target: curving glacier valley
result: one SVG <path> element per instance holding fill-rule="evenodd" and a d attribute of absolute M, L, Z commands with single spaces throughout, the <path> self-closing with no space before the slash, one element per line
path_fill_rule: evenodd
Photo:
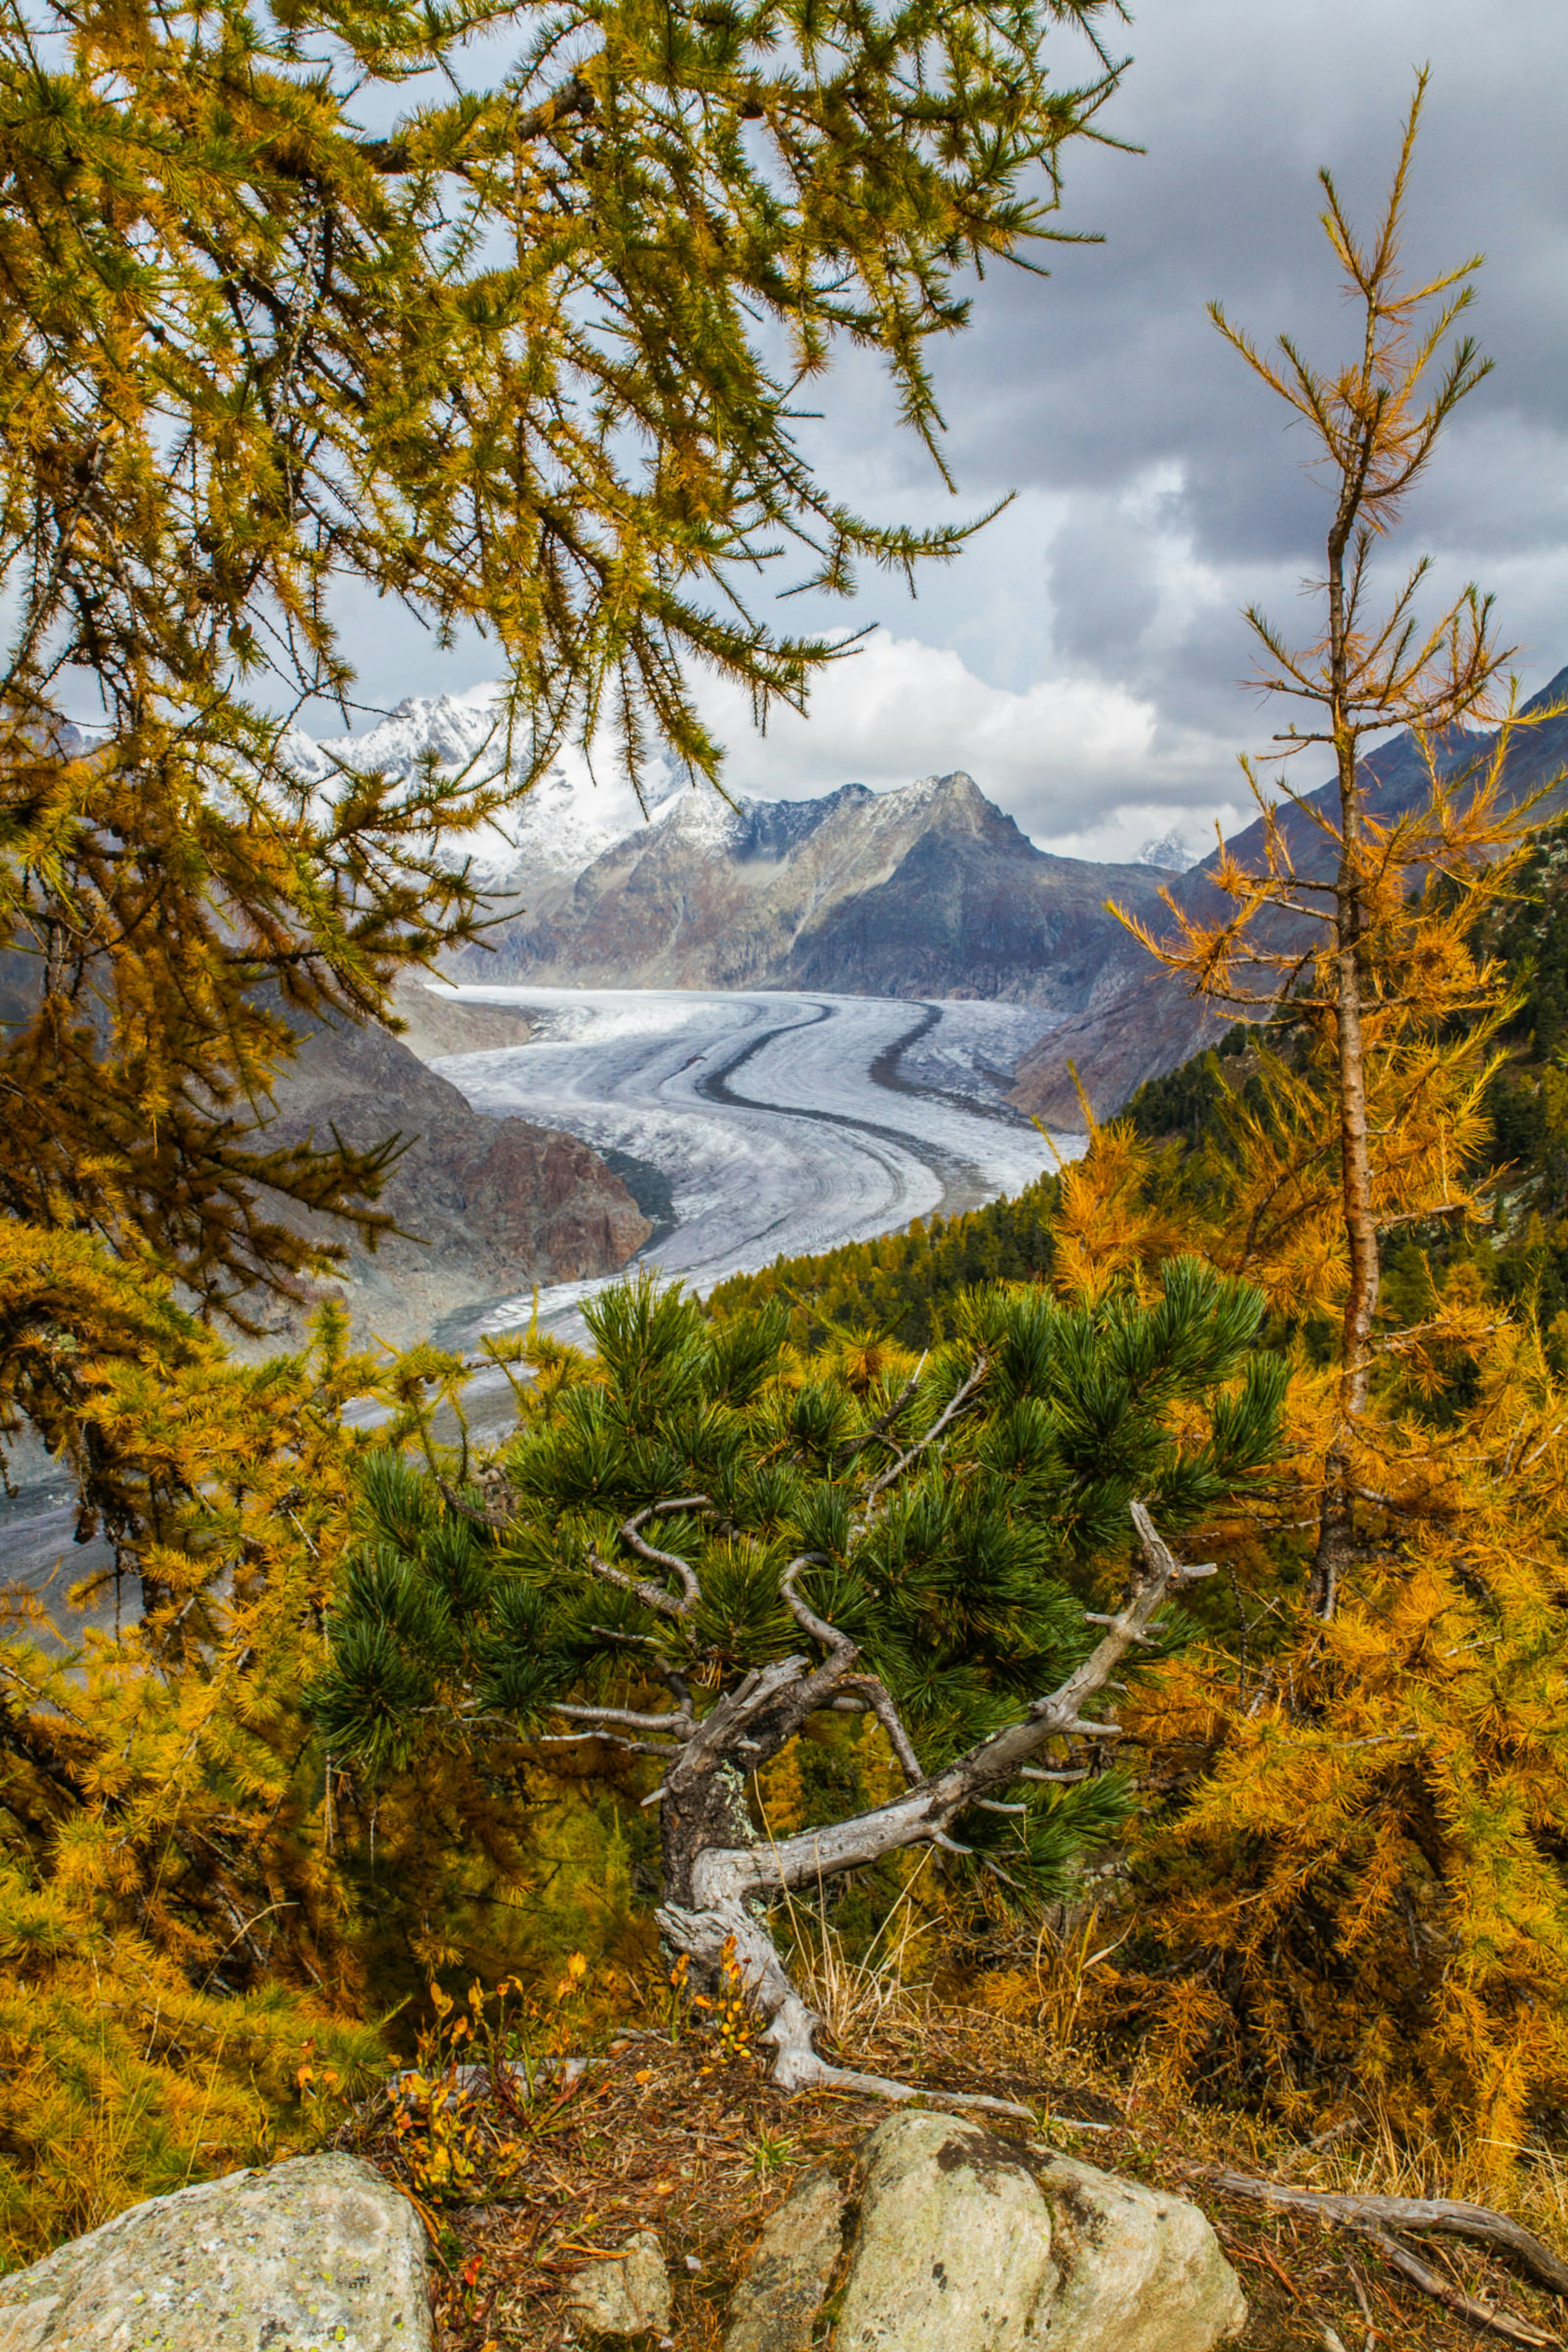
<path fill-rule="evenodd" d="M 1051 1143 L 1005 1099 L 1015 1063 L 1059 1017 L 1038 1008 L 957 1000 L 920 1002 L 822 994 L 473 986 L 457 992 L 463 999 L 521 1007 L 531 1027 L 527 1045 L 441 1057 L 432 1064 L 480 1110 L 563 1129 L 658 1173 L 670 1212 L 639 1255 L 660 1273 L 704 1293 L 729 1274 L 899 1229 L 917 1217 L 953 1213 L 1021 1189 L 1054 1162 Z M 103 1540 L 74 1547 L 75 1499 L 58 1467 L 39 1458 L 0 1500 L 0 1576 L 47 1595 L 58 1612 L 68 1579 L 112 1565 Z M 451 1318 L 437 1336 L 459 1348 L 529 1320 L 536 1299 L 526 1294 Z M 474 1434 L 496 1433 L 511 1421 L 510 1391 L 500 1370 L 485 1365 L 468 1379 L 463 1409 Z M 541 1322 L 570 1338 L 585 1337 L 579 1309 L 605 1280 L 556 1286 L 537 1295 Z M 116 1623 L 123 1597 L 112 1582 L 77 1622 Z M 1077 1156 L 1082 1137 L 1054 1139 L 1061 1158 Z"/>
<path fill-rule="evenodd" d="M 600 1150 L 627 1155 L 659 1172 L 671 1194 L 671 1218 L 640 1255 L 661 1274 L 704 1292 L 730 1274 L 902 1228 L 916 1217 L 953 1213 L 1019 1190 L 1054 1163 L 1052 1144 L 1005 1099 L 1015 1063 L 1057 1017 L 1038 1008 L 963 1000 L 916 1002 L 816 993 L 474 987 L 458 990 L 461 998 L 519 1007 L 533 1030 L 527 1045 L 441 1057 L 435 1065 L 481 1112 L 519 1116 L 573 1132 Z M 542 1292 L 537 1311 L 548 1325 L 574 1328 L 580 1302 L 603 1284 L 581 1282 Z M 500 1330 L 531 1315 L 534 1300 L 497 1301 L 469 1329 Z M 1054 1149 L 1067 1158 L 1082 1149 L 1082 1138 L 1062 1136 Z"/>

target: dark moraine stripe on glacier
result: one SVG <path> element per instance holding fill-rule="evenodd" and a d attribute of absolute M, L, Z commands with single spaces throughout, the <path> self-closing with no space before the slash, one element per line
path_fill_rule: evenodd
<path fill-rule="evenodd" d="M 908 1152 L 914 1150 L 942 1182 L 942 1195 L 933 1213 L 948 1216 L 982 1205 L 995 1195 L 978 1165 L 936 1142 L 869 1120 L 801 1104 L 783 1106 L 742 1094 L 730 1084 L 732 1075 L 782 1034 L 838 1018 L 841 1007 L 830 1003 L 818 1003 L 812 1019 L 777 1022 L 742 1044 L 721 1068 L 696 1081 L 695 1092 L 721 1106 L 758 1110 L 774 1117 L 804 1119 L 871 1136 Z M 903 1094 L 946 1101 L 968 1116 L 984 1115 L 977 1105 L 937 1088 L 898 1082 L 896 1073 L 899 1057 L 941 1022 L 941 1007 L 927 1004 L 911 1028 L 886 1046 L 868 1066 L 870 1081 Z M 1022 1123 L 1010 1112 L 1011 1123 Z"/>

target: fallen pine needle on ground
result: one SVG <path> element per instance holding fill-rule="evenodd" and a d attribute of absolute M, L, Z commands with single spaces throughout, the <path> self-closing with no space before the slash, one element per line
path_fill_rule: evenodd
<path fill-rule="evenodd" d="M 558 2352 L 574 2340 L 564 2305 L 571 2280 L 584 2266 L 616 2256 L 638 2230 L 657 2235 L 671 2276 L 677 2352 L 721 2352 L 729 2303 L 764 2223 L 809 2170 L 826 2168 L 847 2182 L 866 2137 L 890 2111 L 883 2101 L 824 2092 L 788 2100 L 772 2088 L 746 2039 L 689 2021 L 675 2028 L 621 2032 L 570 2081 L 549 2058 L 470 2078 L 429 2064 L 407 2078 L 412 2093 L 384 2099 L 333 2135 L 335 2145 L 355 2148 L 414 2199 L 433 2233 L 437 2352 Z M 1318 2190 L 1447 2194 L 1439 2183 L 1393 2177 L 1393 2158 L 1363 2131 L 1336 2130 L 1327 2146 L 1291 2141 L 1245 2118 L 1190 2107 L 1052 2044 L 1014 2019 L 929 2002 L 919 2012 L 892 2011 L 853 2062 L 930 2084 L 930 2105 L 941 2108 L 943 2090 L 985 2090 L 1029 2104 L 1043 2137 L 1082 2160 L 1193 2197 L 1208 2215 L 1247 2295 L 1251 2318 L 1237 2352 L 1455 2352 L 1498 2340 L 1409 2285 L 1366 2237 L 1326 2227 L 1305 2213 L 1266 2209 L 1196 2177 L 1204 2163 L 1261 2174 Z M 1468 2245 L 1424 2239 L 1421 2260 L 1459 2295 L 1501 2307 L 1549 2342 L 1561 2340 L 1565 2308 L 1510 2264 Z M 1564 2242 L 1555 2179 L 1523 2220 L 1555 2246 Z M 988 2118 L 1003 2138 L 1021 2127 Z"/>

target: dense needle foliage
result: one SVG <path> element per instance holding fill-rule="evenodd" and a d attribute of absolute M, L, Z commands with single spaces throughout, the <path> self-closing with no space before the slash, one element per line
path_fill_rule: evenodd
<path fill-rule="evenodd" d="M 764 1671 L 803 1646 L 789 1591 L 858 1646 L 852 1706 L 880 1685 L 929 1775 L 1018 1716 L 1095 1645 L 1085 1603 L 1115 1593 L 1130 1552 L 1129 1503 L 1141 1497 L 1172 1534 L 1212 1520 L 1258 1486 L 1277 1445 L 1283 1366 L 1253 1346 L 1262 1300 L 1255 1291 L 1177 1259 L 1151 1301 L 1064 1307 L 1045 1292 L 981 1287 L 966 1299 L 963 1337 L 914 1365 L 906 1351 L 853 1346 L 804 1360 L 786 1345 L 783 1308 L 713 1324 L 692 1301 L 647 1282 L 612 1291 L 584 1310 L 596 1345 L 592 1360 L 544 1343 L 541 1380 L 499 1465 L 488 1507 L 383 1453 L 365 1466 L 369 1540 L 352 1559 L 334 1609 L 331 1659 L 313 1702 L 329 1747 L 371 1772 L 408 1771 L 432 1752 L 534 1738 L 541 1751 L 595 1737 L 584 1705 L 611 1706 L 606 1748 L 628 1727 L 635 1755 L 690 1710 L 694 1690 L 712 1720 Z M 1110 1741 L 1072 1736 L 1055 1776 L 1021 1779 L 1005 1803 L 964 1811 L 959 1835 L 1015 1892 L 1061 1893 L 1077 1855 L 1121 1823 L 1128 1793 Z M 646 1529 L 658 1515 L 651 1581 L 612 1567 L 623 1527 Z M 1151 1649 L 1178 1645 L 1184 1621 L 1172 1612 Z"/>
<path fill-rule="evenodd" d="M 372 1234 L 385 1152 L 268 1144 L 267 1090 L 303 1023 L 383 1015 L 396 969 L 473 935 L 481 912 L 462 842 L 538 776 L 565 736 L 598 742 L 639 779 L 656 754 L 711 775 L 721 756 L 690 698 L 693 660 L 770 703 L 799 703 L 831 646 L 754 619 L 741 593 L 757 568 L 792 549 L 795 579 L 847 593 L 859 562 L 907 567 L 964 536 L 866 524 L 818 483 L 797 437 L 808 385 L 843 344 L 883 358 L 909 426 L 936 450 L 928 348 L 964 321 L 963 273 L 1051 236 L 1060 151 L 1088 131 L 1113 77 L 1092 36 L 1105 0 L 913 0 L 868 15 L 856 5 L 440 6 L 217 6 L 11 8 L 0 23 L 0 564 L 8 615 L 0 719 L 0 1214 L 49 1228 L 85 1227 L 242 1321 L 323 1257 L 268 1208 L 269 1195 L 354 1217 Z M 344 774 L 310 790 L 289 763 L 286 719 L 314 695 L 351 707 L 354 682 L 334 627 L 344 590 L 397 600 L 440 646 L 468 627 L 489 637 L 510 693 L 490 752 L 459 776 Z M 513 62 L 487 81 L 475 46 L 505 35 Z M 105 731 L 83 738 L 65 723 L 99 701 Z M 1054 76 L 1047 35 L 1077 58 L 1079 79 Z"/>

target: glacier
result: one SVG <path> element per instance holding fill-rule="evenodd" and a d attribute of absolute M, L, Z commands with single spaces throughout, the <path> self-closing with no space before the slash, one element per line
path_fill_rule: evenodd
<path fill-rule="evenodd" d="M 653 1164 L 673 1189 L 675 1227 L 641 1254 L 652 1269 L 702 1295 L 730 1275 L 758 1270 L 779 1256 L 815 1254 L 1015 1193 L 1083 1148 L 1082 1136 L 1048 1137 L 1005 1101 L 1013 1065 L 1057 1020 L 1045 1009 L 967 1000 L 910 1001 L 816 993 L 572 989 L 473 984 L 455 989 L 458 998 L 519 1007 L 533 1027 L 528 1045 L 443 1057 L 434 1065 L 482 1113 L 521 1116 Z M 580 1306 L 605 1283 L 565 1284 L 492 1306 L 460 1339 L 514 1328 L 537 1312 L 543 1326 L 581 1338 Z"/>

